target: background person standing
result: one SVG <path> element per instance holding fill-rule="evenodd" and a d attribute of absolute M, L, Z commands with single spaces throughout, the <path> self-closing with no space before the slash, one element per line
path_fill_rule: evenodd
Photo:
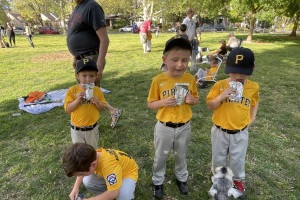
<path fill-rule="evenodd" d="M 7 22 L 6 33 L 9 40 L 10 45 L 12 48 L 12 41 L 14 45 L 15 46 L 16 46 L 15 41 L 15 33 L 13 29 L 13 25 L 11 23 Z"/>
<path fill-rule="evenodd" d="M 146 53 L 151 51 L 151 46 L 149 50 L 149 46 L 147 46 L 147 40 L 148 42 L 147 36 L 147 32 L 150 31 L 150 27 L 152 22 L 149 20 L 147 20 L 143 22 L 140 27 L 140 40 L 142 44 L 143 48 L 143 52 Z"/>
<path fill-rule="evenodd" d="M 34 45 L 32 41 L 32 33 L 31 29 L 28 25 L 28 23 L 25 23 L 25 31 L 26 37 L 30 44 L 33 49 L 34 47 Z"/>
<path fill-rule="evenodd" d="M 190 68 L 192 72 L 193 71 L 197 68 L 196 64 L 197 60 L 196 58 L 198 53 L 199 53 L 198 48 L 199 44 L 198 37 L 196 31 L 196 22 L 193 20 L 194 12 L 192 8 L 188 8 L 187 11 L 187 17 L 183 20 L 182 24 L 186 24 L 187 27 L 186 32 L 187 35 L 192 46 L 191 64 Z"/>
<path fill-rule="evenodd" d="M 5 30 L 4 26 L 0 25 L 1 36 L 4 37 L 5 35 Z"/>
<path fill-rule="evenodd" d="M 198 41 L 198 38 L 196 32 L 196 22 L 191 18 L 194 16 L 194 12 L 192 8 L 189 8 L 187 11 L 187 15 L 185 19 L 184 19 L 182 23 L 185 24 L 186 24 L 187 28 L 186 33 L 188 36 L 190 41 L 191 41 L 196 38 Z"/>
<path fill-rule="evenodd" d="M 107 33 L 105 17 L 104 12 L 102 8 L 96 1 L 92 0 L 75 0 L 76 4 L 77 4 L 68 22 L 67 43 L 68 48 L 71 54 L 74 56 L 73 61 L 73 66 L 75 70 L 77 61 L 84 58 L 88 58 L 95 61 L 97 65 L 98 71 L 96 80 L 95 84 L 100 87 L 100 82 L 105 65 L 105 58 L 109 44 L 109 39 Z M 113 128 L 117 125 L 118 120 L 122 113 L 122 109 L 115 108 L 106 103 L 106 108 L 111 115 L 112 119 L 111 127 Z"/>

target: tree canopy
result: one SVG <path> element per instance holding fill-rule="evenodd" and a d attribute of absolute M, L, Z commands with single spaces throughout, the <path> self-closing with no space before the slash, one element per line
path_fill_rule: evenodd
<path fill-rule="evenodd" d="M 195 14 L 199 16 L 212 19 L 220 15 L 227 17 L 233 22 L 238 22 L 247 21 L 250 25 L 250 27 L 247 40 L 251 41 L 254 27 L 258 19 L 261 21 L 266 21 L 272 24 L 277 23 L 273 20 L 277 15 L 281 20 L 284 15 L 286 23 L 292 24 L 292 34 L 290 35 L 296 36 L 300 15 L 300 0 L 223 0 L 201 0 L 197 1 L 191 0 L 178 0 L 176 1 L 170 0 L 97 0 L 103 8 L 106 14 L 118 14 L 123 16 L 127 19 L 142 18 L 151 18 L 155 20 L 162 17 L 165 23 L 169 22 L 174 24 L 177 21 L 182 21 L 183 17 L 185 17 L 187 8 L 191 7 L 195 10 Z M 7 20 L 5 16 L 4 12 L 12 8 L 16 10 L 28 20 L 30 20 L 36 23 L 42 24 L 41 13 L 46 13 L 53 12 L 59 14 L 59 15 L 63 23 L 74 8 L 74 0 L 0 0 L 0 6 L 1 10 L 0 15 L 0 21 L 4 22 Z"/>

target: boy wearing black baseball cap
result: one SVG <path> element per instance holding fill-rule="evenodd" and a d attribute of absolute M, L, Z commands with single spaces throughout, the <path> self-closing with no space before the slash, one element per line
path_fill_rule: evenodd
<path fill-rule="evenodd" d="M 227 166 L 227 155 L 229 158 L 229 165 L 234 174 L 234 180 L 235 188 L 239 191 L 241 196 L 246 195 L 244 186 L 245 178 L 245 162 L 248 143 L 248 127 L 252 124 L 255 119 L 258 108 L 259 98 L 259 87 L 258 83 L 248 80 L 248 76 L 252 75 L 253 70 L 255 66 L 255 61 L 253 52 L 249 49 L 245 48 L 235 48 L 229 55 L 226 64 L 225 73 L 229 74 L 229 78 L 216 82 L 207 96 L 206 100 L 208 109 L 214 111 L 213 113 L 212 120 L 214 124 L 211 130 L 212 154 L 212 173 L 218 166 Z"/>
<path fill-rule="evenodd" d="M 96 64 L 92 59 L 84 58 L 78 61 L 75 69 L 76 77 L 80 83 L 69 88 L 66 94 L 64 102 L 64 108 L 67 114 L 71 114 L 71 137 L 73 143 L 86 143 L 92 146 L 96 149 L 98 148 L 99 132 L 97 123 L 100 116 L 100 111 L 105 108 L 106 102 L 103 93 L 100 88 L 94 85 L 97 75 L 98 70 Z"/>
<path fill-rule="evenodd" d="M 173 149 L 175 156 L 175 167 L 176 183 L 181 193 L 187 195 L 188 191 L 187 181 L 188 177 L 186 154 L 191 132 L 191 127 L 190 120 L 192 116 L 192 111 L 191 106 L 198 104 L 198 93 L 195 78 L 190 74 L 186 72 L 192 51 L 190 42 L 186 39 L 179 36 L 175 36 L 167 41 L 164 49 L 162 58 L 163 62 L 167 68 L 167 71 L 155 76 L 152 81 L 147 100 L 148 107 L 152 110 L 157 110 L 156 118 L 157 122 L 154 129 L 154 136 L 155 154 L 153 166 L 152 180 L 154 185 L 154 197 L 158 199 L 163 199 L 163 185 L 166 168 L 166 163 L 168 158 L 169 152 Z"/>

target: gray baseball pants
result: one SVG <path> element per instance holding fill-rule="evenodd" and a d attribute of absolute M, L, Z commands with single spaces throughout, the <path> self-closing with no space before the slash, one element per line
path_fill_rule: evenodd
<path fill-rule="evenodd" d="M 98 195 L 106 191 L 107 191 L 107 189 L 105 181 L 102 177 L 97 176 L 96 174 L 91 174 L 93 175 L 86 176 L 84 177 L 83 182 L 88 191 L 95 193 Z M 134 194 L 136 185 L 136 181 L 130 178 L 124 178 L 122 181 L 122 185 L 120 189 L 120 194 L 118 198 L 115 200 L 130 200 L 134 199 Z"/>
<path fill-rule="evenodd" d="M 189 122 L 182 126 L 177 128 L 173 128 L 165 126 L 165 125 L 158 121 L 155 126 L 154 131 L 154 138 L 155 154 L 153 166 L 153 171 L 152 180 L 154 185 L 159 185 L 163 184 L 164 180 L 164 176 L 166 171 L 166 163 L 171 150 L 172 148 L 175 156 L 175 168 L 174 170 L 176 177 L 179 181 L 186 182 L 188 178 L 187 164 L 186 157 L 187 150 L 188 144 L 190 140 L 191 126 Z"/>
<path fill-rule="evenodd" d="M 229 134 L 221 130 L 214 125 L 212 126 L 211 132 L 212 154 L 212 170 L 213 174 L 216 168 L 220 166 L 227 166 L 227 154 L 229 161 L 229 166 L 232 170 L 234 175 L 233 180 L 245 180 L 245 162 L 248 144 L 248 139 L 249 137 L 248 132 L 248 128 L 244 129 L 244 130 L 235 134 Z"/>

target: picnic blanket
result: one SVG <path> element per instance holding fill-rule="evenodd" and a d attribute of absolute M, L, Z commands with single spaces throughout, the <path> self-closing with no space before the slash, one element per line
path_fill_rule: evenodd
<path fill-rule="evenodd" d="M 56 107 L 65 105 L 64 104 L 64 100 L 66 93 L 68 89 L 61 89 L 59 90 L 58 90 L 47 92 L 47 99 L 36 104 L 35 103 L 31 104 L 25 102 L 24 98 L 20 98 L 18 99 L 19 103 L 18 108 L 32 114 L 38 114 L 49 111 L 50 110 Z M 106 94 L 110 93 L 110 91 L 103 88 L 101 88 L 101 89 L 104 94 Z M 50 99 L 51 101 L 48 100 Z"/>

